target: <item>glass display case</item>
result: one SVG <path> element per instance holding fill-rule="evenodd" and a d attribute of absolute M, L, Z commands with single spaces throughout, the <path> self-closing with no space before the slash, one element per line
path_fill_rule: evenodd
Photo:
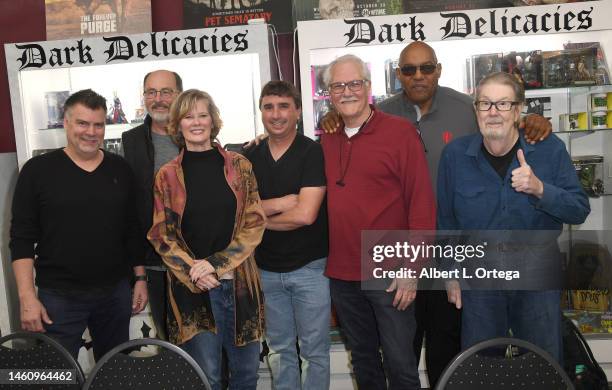
<path fill-rule="evenodd" d="M 182 78 L 184 89 L 197 88 L 209 92 L 219 107 L 224 124 L 218 138 L 222 144 L 244 142 L 263 132 L 258 106 L 259 89 L 271 78 L 267 25 L 251 25 L 216 29 L 205 29 L 134 35 L 113 38 L 97 37 L 74 41 L 67 40 L 5 45 L 19 166 L 31 157 L 65 145 L 65 133 L 63 129 L 63 103 L 70 94 L 82 89 L 91 88 L 105 97 L 107 101 L 106 130 L 104 148 L 116 152 L 121 149 L 121 133 L 141 123 L 146 115 L 143 98 L 143 78 L 148 72 L 158 69 L 166 69 L 177 72 Z"/>

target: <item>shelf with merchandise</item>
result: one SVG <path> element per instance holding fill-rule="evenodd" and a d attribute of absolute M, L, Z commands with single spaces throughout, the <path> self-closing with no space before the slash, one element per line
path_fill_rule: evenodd
<path fill-rule="evenodd" d="M 137 123 L 132 123 L 110 124 L 105 124 L 105 131 L 107 132 L 111 131 L 114 132 L 118 131 L 122 132 L 128 130 L 141 124 L 142 122 Z M 57 127 L 55 128 L 47 128 L 37 129 L 37 131 L 41 131 L 46 133 L 55 132 L 59 132 L 64 133 L 65 129 L 62 127 Z"/>
<path fill-rule="evenodd" d="M 595 129 L 590 128 L 584 129 L 565 130 L 561 131 L 553 131 L 553 133 L 558 134 L 569 134 L 574 135 L 581 134 L 586 135 L 602 131 L 608 131 L 612 130 L 612 128 L 611 128 L 605 127 L 607 128 Z"/>
<path fill-rule="evenodd" d="M 563 310 L 563 314 L 568 318 L 576 322 L 582 334 L 596 337 L 597 336 L 601 336 L 607 338 L 609 338 L 612 333 L 612 312 L 608 311 L 575 310 Z"/>
<path fill-rule="evenodd" d="M 548 87 L 535 88 L 527 89 L 525 91 L 526 96 L 537 94 L 540 92 L 548 92 L 561 91 L 577 90 L 592 91 L 607 90 L 612 91 L 612 84 L 595 84 L 591 85 L 572 85 Z"/>

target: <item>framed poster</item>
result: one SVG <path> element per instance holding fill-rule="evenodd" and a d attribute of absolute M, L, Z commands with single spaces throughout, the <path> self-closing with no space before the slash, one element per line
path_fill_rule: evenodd
<path fill-rule="evenodd" d="M 294 26 L 292 15 L 292 1 L 286 0 L 244 0 L 240 1 L 218 0 L 183 0 L 183 28 L 217 27 L 249 24 L 249 20 L 258 19 L 262 19 L 267 23 L 275 26 L 276 30 L 280 33 L 292 32 Z"/>
<path fill-rule="evenodd" d="M 365 17 L 401 14 L 403 10 L 402 7 L 402 0 L 302 0 L 294 2 L 296 19 L 297 21 L 310 20 L 337 19 L 359 17 Z"/>
<path fill-rule="evenodd" d="M 143 33 L 151 31 L 151 0 L 45 0 L 46 26 L 47 40 L 53 40 L 80 37 L 84 37 L 104 35 Z"/>

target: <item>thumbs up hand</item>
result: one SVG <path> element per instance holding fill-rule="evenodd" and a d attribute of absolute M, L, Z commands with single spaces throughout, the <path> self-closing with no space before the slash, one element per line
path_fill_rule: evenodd
<path fill-rule="evenodd" d="M 512 171 L 512 187 L 518 192 L 522 192 L 533 195 L 540 199 L 543 195 L 543 184 L 534 173 L 526 160 L 522 149 L 517 150 L 517 158 L 520 166 Z"/>

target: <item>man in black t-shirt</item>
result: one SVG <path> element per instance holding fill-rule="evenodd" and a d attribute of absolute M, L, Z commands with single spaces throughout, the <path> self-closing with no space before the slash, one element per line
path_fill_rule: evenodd
<path fill-rule="evenodd" d="M 147 287 L 144 267 L 140 265 L 143 258 L 142 246 L 143 235 L 136 215 L 136 185 L 132 171 L 121 157 L 100 150 L 104 137 L 106 109 L 106 99 L 91 90 L 82 90 L 70 96 L 65 103 L 64 126 L 67 138 L 67 147 L 30 159 L 20 172 L 13 199 L 10 248 L 19 296 L 21 325 L 25 331 L 44 332 L 56 339 L 77 359 L 83 333 L 87 327 L 92 338 L 94 356 L 97 360 L 114 347 L 129 339 L 129 325 L 131 314 L 141 312 L 147 302 Z M 132 271 L 136 274 L 133 295 L 128 280 Z M 36 292 L 33 272 L 36 268 Z"/>
<path fill-rule="evenodd" d="M 298 133 L 296 127 L 301 111 L 301 102 L 299 93 L 293 85 L 283 81 L 271 81 L 264 86 L 260 98 L 260 107 L 263 123 L 270 137 L 245 153 L 252 163 L 264 209 L 268 218 L 267 227 L 262 241 L 256 250 L 256 261 L 259 266 L 265 299 L 266 340 L 270 350 L 268 357 L 275 389 L 329 389 L 329 346 L 330 300 L 328 279 L 324 275 L 328 250 L 327 215 L 325 203 L 326 182 L 322 149 L 319 144 Z M 296 336 L 299 342 L 302 364 L 301 379 L 296 348 Z"/>

